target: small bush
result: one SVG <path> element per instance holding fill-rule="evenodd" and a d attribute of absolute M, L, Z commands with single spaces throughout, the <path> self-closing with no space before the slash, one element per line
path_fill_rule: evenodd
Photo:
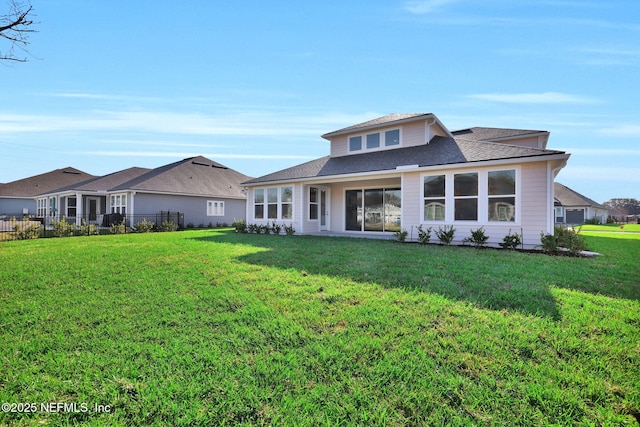
<path fill-rule="evenodd" d="M 195 225 L 191 222 L 189 222 L 186 226 L 187 229 L 194 229 L 195 227 Z"/>
<path fill-rule="evenodd" d="M 53 236 L 58 237 L 68 237 L 73 236 L 76 230 L 76 225 L 68 222 L 67 221 L 66 217 L 62 217 L 59 221 L 52 221 L 53 232 Z"/>
<path fill-rule="evenodd" d="M 249 234 L 258 233 L 258 225 L 256 224 L 247 224 L 246 229 Z"/>
<path fill-rule="evenodd" d="M 160 227 L 160 231 L 165 232 L 173 232 L 178 230 L 179 226 L 175 223 L 172 221 L 163 221 Z"/>
<path fill-rule="evenodd" d="M 499 244 L 503 249 L 509 249 L 514 250 L 518 248 L 518 247 L 522 245 L 522 236 L 516 232 L 512 234 L 510 229 L 509 233 L 503 238 L 503 242 Z"/>
<path fill-rule="evenodd" d="M 124 234 L 132 231 L 131 230 L 130 228 L 126 226 L 125 220 L 124 220 L 120 223 L 115 223 L 111 225 L 110 229 L 110 233 L 113 234 Z"/>
<path fill-rule="evenodd" d="M 418 242 L 423 245 L 429 243 L 431 235 L 432 229 L 432 227 L 428 227 L 426 230 L 422 228 L 422 225 L 419 225 L 417 229 L 418 231 Z"/>
<path fill-rule="evenodd" d="M 435 231 L 436 235 L 442 244 L 449 245 L 452 243 L 454 235 L 455 235 L 455 228 L 451 225 L 449 226 L 439 227 L 437 231 Z"/>
<path fill-rule="evenodd" d="M 271 228 L 273 232 L 273 234 L 278 235 L 280 235 L 282 229 L 282 225 L 277 224 L 274 222 L 273 221 Z"/>
<path fill-rule="evenodd" d="M 394 232 L 394 236 L 398 242 L 404 243 L 408 234 L 408 231 L 404 229 Z"/>
<path fill-rule="evenodd" d="M 35 239 L 40 237 L 42 230 L 42 226 L 39 224 L 30 224 L 25 226 L 21 226 L 15 223 L 14 228 L 15 234 L 15 238 L 18 240 L 24 240 Z"/>
<path fill-rule="evenodd" d="M 241 234 L 247 233 L 247 224 L 245 220 L 234 220 L 233 224 L 232 225 L 237 233 L 243 233 Z"/>
<path fill-rule="evenodd" d="M 270 234 L 272 230 L 270 226 L 267 224 L 265 224 L 260 226 L 260 232 L 264 234 Z"/>
<path fill-rule="evenodd" d="M 490 237 L 486 235 L 483 227 L 478 228 L 480 229 L 474 230 L 470 230 L 471 235 L 463 239 L 463 244 L 468 243 L 472 244 L 476 247 L 481 247 L 485 246 L 489 238 Z"/>
<path fill-rule="evenodd" d="M 90 235 L 97 235 L 99 234 L 99 230 L 97 226 L 96 225 L 91 223 L 87 223 L 85 219 L 82 219 L 81 225 L 80 228 L 80 234 L 83 235 L 89 236 Z"/>
<path fill-rule="evenodd" d="M 599 225 L 601 224 L 601 222 L 600 218 L 594 216 L 594 217 L 591 218 L 584 221 L 585 224 Z"/>
<path fill-rule="evenodd" d="M 295 230 L 292 224 L 288 225 L 284 225 L 285 233 L 287 236 L 291 236 L 295 234 Z"/>
<path fill-rule="evenodd" d="M 546 234 L 541 232 L 541 247 L 543 252 L 552 254 L 557 252 L 558 248 L 558 240 L 556 236 L 552 234 Z"/>
<path fill-rule="evenodd" d="M 155 227 L 155 223 L 150 221 L 147 221 L 146 218 L 141 221 L 133 225 L 138 233 L 148 233 L 153 231 Z"/>
<path fill-rule="evenodd" d="M 557 237 L 557 245 L 568 250 L 571 255 L 577 256 L 583 251 L 587 249 L 586 240 L 585 242 L 584 237 L 574 230 L 575 229 L 556 226 L 555 229 L 555 234 Z"/>

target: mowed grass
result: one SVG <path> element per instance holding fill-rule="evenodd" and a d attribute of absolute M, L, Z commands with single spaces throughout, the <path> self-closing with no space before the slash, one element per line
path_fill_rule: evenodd
<path fill-rule="evenodd" d="M 464 425 L 637 425 L 640 410 L 640 240 L 587 235 L 590 248 L 605 255 L 591 259 L 547 256 L 539 254 L 396 243 L 391 241 L 301 236 L 238 235 L 230 231 L 197 231 L 6 242 L 0 244 L 0 402 L 15 403 L 65 402 L 87 405 L 89 410 L 26 413 L 0 412 L 0 425 Z M 92 412 L 94 404 L 110 410 Z"/>

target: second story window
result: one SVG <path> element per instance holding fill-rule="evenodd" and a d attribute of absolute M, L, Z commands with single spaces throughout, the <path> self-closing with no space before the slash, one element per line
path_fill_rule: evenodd
<path fill-rule="evenodd" d="M 378 150 L 384 147 L 391 147 L 400 145 L 400 129 L 386 130 L 388 131 L 370 133 L 368 134 L 349 137 L 348 142 L 348 151 L 351 152 L 365 151 L 372 150 L 370 151 Z"/>

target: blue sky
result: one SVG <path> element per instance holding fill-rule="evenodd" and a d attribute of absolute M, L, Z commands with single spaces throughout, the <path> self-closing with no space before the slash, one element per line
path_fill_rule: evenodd
<path fill-rule="evenodd" d="M 251 176 L 259 176 L 328 154 L 329 146 L 321 134 L 390 113 L 435 113 L 450 130 L 479 126 L 551 131 L 548 147 L 573 153 L 568 164 L 556 180 L 600 202 L 616 197 L 640 197 L 640 2 L 633 0 L 529 0 L 325 1 L 321 2 L 192 0 L 188 2 L 160 0 L 32 0 L 39 31 L 31 36 L 29 63 L 1 64 L 0 125 L 0 182 L 9 182 L 69 165 L 99 176 L 133 166 L 154 167 L 201 154 Z M 6 9 L 6 0 L 0 0 L 0 16 Z"/>

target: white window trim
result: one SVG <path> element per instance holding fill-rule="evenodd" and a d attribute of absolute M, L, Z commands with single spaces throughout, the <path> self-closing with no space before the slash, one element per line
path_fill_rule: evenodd
<path fill-rule="evenodd" d="M 291 185 L 286 185 L 262 187 L 254 188 L 252 194 L 253 195 L 251 203 L 252 209 L 251 215 L 254 221 L 262 221 L 266 222 L 273 221 L 293 221 L 295 206 L 295 187 L 292 183 Z M 269 189 L 277 189 L 277 203 L 268 203 L 268 197 Z M 283 202 L 282 197 L 282 190 L 287 187 L 291 189 L 291 202 Z M 283 212 L 282 206 L 286 204 L 290 204 L 292 208 L 291 210 L 292 218 L 282 218 Z M 268 208 L 270 204 L 277 204 L 277 211 L 276 218 L 269 218 Z M 263 203 L 256 204 L 255 199 L 255 194 L 257 190 L 264 190 Z M 255 218 L 255 205 L 263 205 L 263 218 Z"/>
<path fill-rule="evenodd" d="M 109 198 L 109 213 L 120 213 L 126 216 L 127 210 L 127 193 L 118 193 L 116 194 L 111 194 Z M 118 205 L 114 200 L 118 200 L 116 196 L 120 196 L 120 202 Z M 122 212 L 124 207 L 124 213 Z M 114 202 L 112 204 L 112 199 Z M 124 200 L 124 203 L 121 201 Z"/>
<path fill-rule="evenodd" d="M 224 216 L 225 214 L 225 203 L 224 201 L 216 200 L 208 200 L 207 203 L 207 216 Z"/>
<path fill-rule="evenodd" d="M 420 189 L 420 224 L 437 226 L 440 225 L 480 226 L 487 225 L 497 226 L 501 225 L 508 226 L 517 226 L 521 225 L 522 206 L 522 187 L 521 168 L 517 165 L 506 165 L 503 167 L 495 167 L 484 169 L 459 169 L 448 171 L 434 171 L 426 172 L 421 174 L 419 183 Z M 488 213 L 489 204 L 488 183 L 488 172 L 503 171 L 506 170 L 515 170 L 516 187 L 515 202 L 515 221 L 490 221 Z M 454 175 L 464 173 L 478 173 L 478 220 L 474 221 L 466 220 L 455 220 L 455 199 L 475 198 L 477 196 L 462 196 L 454 197 Z M 445 220 L 424 220 L 424 177 L 429 176 L 444 175 L 445 175 Z"/>
<path fill-rule="evenodd" d="M 396 127 L 374 131 L 349 135 L 347 139 L 347 150 L 349 154 L 353 154 L 378 151 L 400 148 L 403 146 L 403 134 L 402 127 L 394 128 Z M 393 145 L 386 145 L 386 132 L 395 131 L 396 129 L 399 133 L 399 144 Z M 371 148 L 367 148 L 367 135 L 377 134 L 381 135 L 379 139 L 380 145 L 377 147 Z M 362 145 L 360 150 L 351 150 L 350 140 L 355 137 L 361 137 Z"/>

